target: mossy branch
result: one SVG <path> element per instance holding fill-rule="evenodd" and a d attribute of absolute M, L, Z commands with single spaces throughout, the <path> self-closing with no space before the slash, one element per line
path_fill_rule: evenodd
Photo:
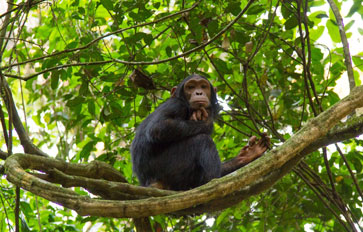
<path fill-rule="evenodd" d="M 327 145 L 330 137 L 334 143 L 339 139 L 351 138 L 363 132 L 363 121 L 361 117 L 348 124 L 353 127 L 350 131 L 346 127 L 330 129 L 344 117 L 349 114 L 355 109 L 363 106 L 363 86 L 353 88 L 352 93 L 315 118 L 307 122 L 305 126 L 281 146 L 270 151 L 262 157 L 239 170 L 224 177 L 213 180 L 207 184 L 191 190 L 183 192 L 166 191 L 129 185 L 123 182 L 123 178 L 110 166 L 104 165 L 99 162 L 88 164 L 69 164 L 65 162 L 49 158 L 25 154 L 16 154 L 9 157 L 5 163 L 7 178 L 12 183 L 37 195 L 76 211 L 81 215 L 88 215 L 121 218 L 126 217 L 136 218 L 167 213 L 186 214 L 194 212 L 201 212 L 224 208 L 245 198 L 269 188 L 293 168 L 303 156 L 321 146 Z M 47 178 L 53 182 L 60 183 L 67 187 L 80 186 L 110 199 L 134 199 L 132 200 L 112 200 L 98 199 L 79 195 L 71 190 L 46 181 Z M 49 174 L 43 179 L 24 171 L 26 169 L 40 170 Z M 121 191 L 119 195 L 111 193 L 114 191 Z M 139 196 L 131 198 L 127 196 L 136 194 Z M 104 187 L 104 191 L 99 192 Z"/>

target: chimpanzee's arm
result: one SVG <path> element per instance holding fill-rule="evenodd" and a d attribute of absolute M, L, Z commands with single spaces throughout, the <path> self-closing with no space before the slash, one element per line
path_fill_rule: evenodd
<path fill-rule="evenodd" d="M 244 166 L 250 162 L 241 162 L 237 160 L 238 155 L 237 157 L 234 158 L 229 160 L 222 163 L 222 167 L 221 176 L 224 176 Z"/>
<path fill-rule="evenodd" d="M 170 142 L 179 140 L 199 134 L 211 134 L 213 130 L 213 120 L 209 119 L 205 121 L 197 121 L 189 120 L 188 109 L 177 101 L 172 99 L 166 102 L 160 107 L 156 110 L 150 118 L 146 119 L 145 132 L 147 137 L 149 141 L 154 142 Z"/>
<path fill-rule="evenodd" d="M 213 129 L 213 122 L 198 121 L 194 121 L 179 119 L 168 118 L 168 119 L 163 120 L 148 124 L 148 130 L 146 131 L 148 139 L 153 142 L 170 142 L 183 139 L 189 137 L 199 134 L 210 134 Z"/>
<path fill-rule="evenodd" d="M 246 165 L 259 157 L 266 151 L 270 144 L 270 138 L 264 133 L 259 141 L 256 141 L 256 136 L 252 136 L 249 140 L 249 141 L 248 145 L 244 146 L 241 150 L 238 156 L 228 161 L 226 161 L 222 163 L 222 167 L 221 176 L 227 175 L 228 174 Z"/>

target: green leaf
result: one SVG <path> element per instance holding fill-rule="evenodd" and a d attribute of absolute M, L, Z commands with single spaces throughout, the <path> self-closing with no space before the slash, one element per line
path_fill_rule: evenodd
<path fill-rule="evenodd" d="M 148 98 L 147 97 L 143 97 L 143 98 L 139 107 L 139 112 L 138 110 L 139 115 L 141 115 L 143 117 L 147 116 L 150 112 L 151 108 L 151 104 Z"/>
<path fill-rule="evenodd" d="M 17 54 L 19 57 L 21 61 L 25 61 L 27 59 L 23 52 L 24 51 L 18 50 L 17 49 Z"/>
<path fill-rule="evenodd" d="M 94 141 L 91 141 L 87 143 L 82 149 L 80 153 L 80 158 L 86 160 L 88 160 L 88 156 L 89 157 L 92 150 L 94 149 L 95 143 Z"/>
<path fill-rule="evenodd" d="M 52 67 L 54 67 L 59 61 L 59 59 L 56 59 L 52 58 L 54 59 L 49 59 L 45 60 L 42 64 L 42 69 L 46 69 Z"/>
<path fill-rule="evenodd" d="M 168 48 L 167 46 L 165 50 L 167 55 L 169 57 L 173 56 L 172 55 L 172 50 L 169 45 Z"/>
<path fill-rule="evenodd" d="M 137 21 L 141 21 L 141 17 L 139 16 L 140 15 L 134 12 L 130 12 L 129 14 L 129 18 L 130 17 L 135 20 Z"/>
<path fill-rule="evenodd" d="M 340 99 L 338 95 L 339 94 L 337 94 L 333 91 L 327 91 L 329 102 L 329 106 L 331 106 L 338 102 Z"/>
<path fill-rule="evenodd" d="M 357 173 L 361 173 L 362 171 L 363 165 L 362 167 L 362 162 L 357 158 L 353 156 L 353 157 L 348 158 L 350 159 L 350 162 L 352 162 Z M 360 155 L 359 153 L 358 155 Z"/>
<path fill-rule="evenodd" d="M 78 96 L 73 99 L 68 101 L 66 104 L 68 107 L 73 107 L 81 104 L 85 102 L 85 99 L 83 97 L 79 96 Z"/>
<path fill-rule="evenodd" d="M 29 206 L 29 203 L 22 201 L 20 201 L 20 207 L 22 212 L 28 216 L 29 216 L 33 213 L 33 209 L 32 211 L 30 204 Z"/>
<path fill-rule="evenodd" d="M 256 15 L 264 11 L 265 11 L 265 6 L 261 4 L 257 4 L 259 5 L 254 5 L 250 7 L 247 11 L 247 14 L 250 15 Z"/>
<path fill-rule="evenodd" d="M 216 34 L 218 33 L 218 21 L 216 20 L 211 20 L 208 24 L 207 26 L 208 30 L 210 36 L 212 37 Z"/>
<path fill-rule="evenodd" d="M 250 41 L 250 37 L 248 35 L 245 31 L 235 31 L 235 35 L 233 37 L 234 41 L 235 40 L 244 46 L 245 44 L 246 43 Z"/>
<path fill-rule="evenodd" d="M 153 4 L 154 8 L 159 9 L 159 8 L 161 4 L 162 3 L 158 2 Z"/>
<path fill-rule="evenodd" d="M 316 14 L 316 18 L 320 18 L 318 19 L 325 18 L 329 18 L 329 17 L 326 13 L 322 13 L 317 15 Z"/>
<path fill-rule="evenodd" d="M 283 19 L 287 19 L 289 18 L 293 15 L 293 11 L 289 4 L 284 5 L 282 8 L 281 6 L 281 10 L 282 16 L 285 18 Z"/>
<path fill-rule="evenodd" d="M 321 50 L 320 48 L 316 47 L 312 47 L 311 50 L 312 61 L 314 64 L 317 63 L 321 63 L 322 59 L 323 61 L 324 55 Z"/>
<path fill-rule="evenodd" d="M 84 8 L 82 7 L 78 7 L 78 10 L 79 14 L 84 15 L 86 13 Z"/>
<path fill-rule="evenodd" d="M 286 21 L 284 25 L 285 25 L 285 29 L 288 30 L 290 30 L 294 28 L 298 25 L 298 21 L 296 17 L 294 16 L 291 17 Z"/>
<path fill-rule="evenodd" d="M 354 77 L 354 81 L 355 79 L 356 86 L 358 86 L 362 85 L 362 81 L 360 77 L 361 77 L 359 72 L 355 70 L 353 71 Z"/>
<path fill-rule="evenodd" d="M 323 26 L 319 26 L 315 29 L 310 30 L 310 39 L 313 41 L 317 41 L 323 34 L 325 30 L 325 27 Z"/>
<path fill-rule="evenodd" d="M 74 41 L 72 42 L 68 44 L 67 43 L 66 49 L 73 49 L 77 47 L 78 46 L 78 42 L 76 41 Z"/>
<path fill-rule="evenodd" d="M 351 8 L 350 9 L 349 13 L 348 13 L 347 17 L 352 17 L 354 13 L 359 12 L 359 10 L 363 9 L 362 3 L 361 0 L 354 0 L 354 2 Z"/>
<path fill-rule="evenodd" d="M 142 7 L 138 13 L 141 17 L 141 20 L 144 21 L 153 15 L 154 11 L 153 11 L 143 8 Z"/>
<path fill-rule="evenodd" d="M 363 56 L 352 56 L 352 59 L 354 64 L 359 70 L 363 71 Z"/>
<path fill-rule="evenodd" d="M 332 75 L 332 77 L 338 77 L 343 73 L 341 72 L 345 71 L 345 65 L 342 64 L 342 62 L 337 62 L 335 63 L 334 63 L 330 69 L 330 71 Z"/>
<path fill-rule="evenodd" d="M 351 21 L 347 24 L 344 26 L 345 31 L 347 31 L 351 28 L 355 21 L 356 20 L 353 20 Z"/>
<path fill-rule="evenodd" d="M 107 10 L 112 11 L 113 9 L 113 2 L 110 0 L 101 0 L 101 3 Z"/>
<path fill-rule="evenodd" d="M 135 33 L 132 37 L 132 39 L 134 42 L 142 40 L 144 37 L 145 33 L 141 32 L 139 32 Z"/>
<path fill-rule="evenodd" d="M 232 74 L 232 72 L 228 67 L 226 62 L 220 59 L 215 59 L 213 60 L 218 70 L 223 74 Z"/>
<path fill-rule="evenodd" d="M 79 0 L 74 0 L 71 4 L 71 6 L 78 6 L 79 4 Z"/>
<path fill-rule="evenodd" d="M 60 75 L 58 74 L 60 74 L 58 70 L 54 71 L 53 71 L 51 75 L 51 87 L 53 90 L 57 89 L 59 83 L 59 79 Z"/>
<path fill-rule="evenodd" d="M 73 19 L 79 20 L 83 20 L 81 16 L 80 18 L 80 15 L 77 13 L 79 12 L 73 12 L 71 16 Z"/>
<path fill-rule="evenodd" d="M 315 0 L 309 3 L 311 3 L 311 6 L 321 6 L 327 3 L 326 2 L 325 0 Z"/>
<path fill-rule="evenodd" d="M 72 76 L 68 74 L 66 70 L 62 69 L 58 71 L 60 72 L 60 78 L 62 81 L 66 81 L 67 80 L 69 76 Z"/>
<path fill-rule="evenodd" d="M 93 100 L 89 101 L 88 102 L 88 110 L 91 115 L 95 115 L 95 104 Z"/>
<path fill-rule="evenodd" d="M 150 34 L 144 34 L 143 39 L 146 44 L 150 46 L 153 41 L 153 36 Z"/>
<path fill-rule="evenodd" d="M 88 88 L 89 84 L 88 81 L 83 81 L 81 86 L 79 90 L 79 94 L 86 97 L 87 95 L 88 97 L 89 91 L 89 86 Z"/>
<path fill-rule="evenodd" d="M 341 42 L 340 34 L 339 31 L 338 27 L 334 21 L 330 20 L 328 20 L 326 24 L 326 26 L 328 30 L 329 35 L 333 42 L 337 43 Z"/>
<path fill-rule="evenodd" d="M 31 231 L 26 221 L 22 216 L 21 219 L 21 231 L 24 232 L 30 232 Z"/>
<path fill-rule="evenodd" d="M 240 8 L 241 3 L 239 1 L 235 1 L 233 2 L 229 2 L 229 3 L 225 10 L 226 13 L 231 13 L 235 16 L 238 15 L 241 10 L 241 6 Z"/>

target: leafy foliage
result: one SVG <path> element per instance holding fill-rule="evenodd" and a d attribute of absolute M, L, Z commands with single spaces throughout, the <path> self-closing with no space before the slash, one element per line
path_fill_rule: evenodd
<path fill-rule="evenodd" d="M 263 0 L 251 3 L 246 1 L 201 1 L 196 3 L 185 1 L 126 1 L 104 0 L 90 1 L 80 0 L 47 2 L 41 1 L 16 1 L 12 12 L 0 16 L 3 21 L 9 15 L 9 23 L 3 26 L 1 71 L 8 82 L 23 120 L 33 143 L 50 155 L 71 162 L 88 162 L 95 159 L 107 162 L 121 172 L 130 183 L 138 184 L 132 173 L 129 149 L 136 128 L 145 117 L 170 95 L 168 91 L 191 73 L 199 73 L 209 78 L 218 91 L 219 100 L 224 107 L 216 126 L 213 137 L 222 159 L 234 157 L 251 136 L 266 132 L 271 135 L 274 146 L 278 146 L 299 130 L 304 123 L 341 99 L 334 90 L 347 68 L 338 25 L 333 13 L 321 10 L 327 1 L 295 1 Z M 353 181 L 357 180 L 358 189 L 363 187 L 362 138 L 355 138 L 328 149 L 328 167 L 324 161 L 324 151 L 320 150 L 312 153 L 288 175 L 271 189 L 222 212 L 182 218 L 161 215 L 152 218 L 152 223 L 182 231 L 303 231 L 307 228 L 317 231 L 334 231 L 353 230 L 352 226 L 363 226 L 362 197 Z M 77 216 L 74 212 L 22 191 L 20 205 L 22 231 L 81 231 L 91 227 L 103 231 L 133 231 L 132 220 Z M 0 231 L 13 231 L 15 222 L 15 190 L 2 176 L 0 188 L 0 210 L 6 214 L 0 214 Z M 347 16 L 346 32 L 357 33 L 351 29 L 357 24 L 349 18 L 357 14 L 363 15 L 361 0 L 355 0 Z M 360 84 L 359 73 L 363 70 L 362 51 L 358 51 L 353 57 L 356 84 Z M 19 138 L 13 136 L 13 152 L 21 151 Z M 134 70 L 139 70 L 147 79 L 131 78 Z M 323 35 L 330 37 L 331 46 L 318 42 Z M 2 103 L 7 125 L 10 115 Z M 3 135 L 0 144 L 6 150 L 6 140 Z M 340 222 L 332 211 L 345 219 Z M 340 1 L 338 6 L 345 5 L 349 1 Z M 84 190 L 78 189 L 82 194 L 87 194 Z"/>

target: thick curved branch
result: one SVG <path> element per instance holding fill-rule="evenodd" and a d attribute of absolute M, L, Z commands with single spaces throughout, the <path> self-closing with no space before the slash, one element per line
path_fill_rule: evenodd
<path fill-rule="evenodd" d="M 232 194 L 241 194 L 244 190 L 244 194 L 254 194 L 264 190 L 265 185 L 271 186 L 284 175 L 292 169 L 305 153 L 310 151 L 307 148 L 327 134 L 330 129 L 339 122 L 339 120 L 350 113 L 355 109 L 363 106 L 363 86 L 354 88 L 350 95 L 340 101 L 323 113 L 307 122 L 305 126 L 281 146 L 269 152 L 262 157 L 241 169 L 222 178 L 213 180 L 205 185 L 199 187 L 185 192 L 179 192 L 172 195 L 138 200 L 120 201 L 95 199 L 85 196 L 81 196 L 72 191 L 44 181 L 24 171 L 27 168 L 31 168 L 31 163 L 18 160 L 22 155 L 15 155 L 11 156 L 6 160 L 5 164 L 7 179 L 11 182 L 23 188 L 49 200 L 60 204 L 77 212 L 81 215 L 88 215 L 120 218 L 121 217 L 130 217 L 134 218 L 173 212 L 189 208 L 209 202 L 213 200 L 224 198 L 225 202 L 235 200 Z M 56 168 L 66 173 L 69 170 Z"/>
<path fill-rule="evenodd" d="M 362 134 L 363 134 L 363 116 L 352 118 L 346 123 L 341 123 L 329 131 L 326 135 L 310 144 L 292 159 L 286 163 L 280 168 L 259 179 L 259 180 L 250 185 L 223 198 L 214 200 L 203 205 L 189 209 L 179 211 L 173 214 L 180 215 L 198 213 L 211 212 L 224 209 L 232 206 L 251 196 L 256 195 L 270 188 L 279 180 L 293 169 L 305 156 L 318 149 L 345 140 L 354 138 Z"/>
<path fill-rule="evenodd" d="M 48 175 L 40 174 L 32 174 L 44 180 L 54 183 L 58 183 L 67 188 L 72 187 L 82 187 L 84 188 L 93 194 L 101 196 L 105 199 L 118 200 L 143 199 L 149 197 L 155 197 L 171 195 L 177 193 L 174 191 L 162 190 L 155 188 L 144 187 L 113 181 L 106 180 L 102 179 L 98 179 L 100 176 L 94 176 L 88 175 L 88 177 L 75 176 L 66 174 L 54 168 L 47 170 Z M 111 167 L 106 165 L 102 166 L 102 171 L 116 171 Z M 25 158 L 29 162 L 35 162 L 30 155 L 26 155 L 19 159 Z M 58 160 L 54 162 L 67 163 Z M 40 170 L 41 168 L 39 165 L 38 167 Z M 92 167 L 88 167 L 88 169 Z"/>
<path fill-rule="evenodd" d="M 56 169 L 66 174 L 74 176 L 87 177 L 95 179 L 101 179 L 118 182 L 124 183 L 127 181 L 120 172 L 116 170 L 110 165 L 106 163 L 98 161 L 92 161 L 91 163 L 85 164 L 67 163 L 67 162 L 51 158 L 43 157 L 34 155 L 26 154 L 19 154 L 16 162 L 20 162 L 18 164 L 23 167 L 44 172 L 51 173 Z"/>
<path fill-rule="evenodd" d="M 176 192 L 136 186 L 124 183 L 112 181 L 106 181 L 99 179 L 99 175 L 95 174 L 92 175 L 88 174 L 87 177 L 81 177 L 77 174 L 84 174 L 85 170 L 93 169 L 93 164 L 72 164 L 68 164 L 64 161 L 30 155 L 18 154 L 16 160 L 21 163 L 24 162 L 31 163 L 32 169 L 48 173 L 46 174 L 32 174 L 46 181 L 60 184 L 64 187 L 82 187 L 93 194 L 101 196 L 105 199 L 118 200 L 125 200 L 144 199 L 148 197 L 157 197 L 175 194 Z M 363 133 L 363 116 L 355 118 L 351 118 L 345 124 L 341 123 L 329 131 L 329 133 L 311 144 L 306 148 L 292 160 L 285 164 L 279 169 L 270 173 L 264 177 L 250 185 L 223 198 L 213 200 L 207 203 L 198 206 L 172 213 L 175 215 L 186 215 L 198 213 L 211 212 L 224 209 L 234 205 L 243 200 L 251 196 L 259 193 L 270 188 L 280 179 L 292 169 L 303 157 L 319 148 L 341 141 L 353 138 Z M 106 165 L 99 168 L 105 172 L 108 169 L 114 169 L 110 166 Z M 72 168 L 66 168 L 70 165 Z M 58 170 L 59 167 L 63 172 Z M 78 171 L 74 171 L 77 167 Z"/>

